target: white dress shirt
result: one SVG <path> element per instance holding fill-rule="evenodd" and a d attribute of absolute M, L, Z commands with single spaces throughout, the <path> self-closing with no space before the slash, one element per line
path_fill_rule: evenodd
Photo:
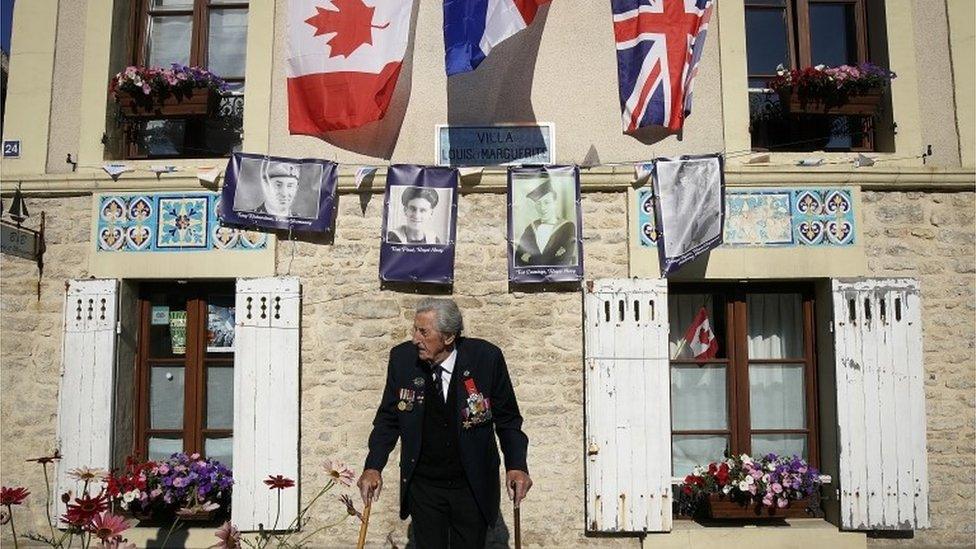
<path fill-rule="evenodd" d="M 446 403 L 450 383 L 454 368 L 457 356 L 457 351 L 455 348 L 448 357 L 441 363 L 438 365 L 442 368 L 441 375 L 441 384 L 444 399 Z"/>

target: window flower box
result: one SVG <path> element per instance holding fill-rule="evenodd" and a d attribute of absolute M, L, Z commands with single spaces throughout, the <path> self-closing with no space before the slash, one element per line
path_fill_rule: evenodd
<path fill-rule="evenodd" d="M 808 509 L 819 508 L 819 488 L 822 482 L 819 473 L 804 460 L 796 456 L 789 457 L 772 454 L 754 458 L 744 454 L 712 463 L 707 466 L 696 466 L 679 487 L 677 498 L 679 513 L 698 518 L 725 519 L 772 519 L 812 516 Z"/>
<path fill-rule="evenodd" d="M 893 72 L 870 63 L 863 63 L 857 66 L 843 65 L 836 67 L 826 67 L 822 65 L 800 69 L 786 70 L 781 66 L 777 68 L 777 76 L 768 82 L 767 86 L 778 95 L 784 110 L 796 114 L 811 114 L 873 116 L 877 114 L 885 91 L 896 76 Z"/>
<path fill-rule="evenodd" d="M 706 517 L 713 519 L 729 519 L 733 520 L 758 519 L 807 518 L 813 516 L 812 507 L 812 498 L 808 497 L 788 502 L 787 506 L 782 508 L 776 506 L 772 507 L 745 501 L 735 501 L 721 494 L 708 494 Z"/>
<path fill-rule="evenodd" d="M 219 93 L 227 89 L 226 82 L 206 69 L 173 64 L 170 68 L 131 66 L 115 75 L 110 84 L 110 93 L 119 106 L 123 118 L 132 120 L 170 118 L 180 118 L 206 116 L 212 112 L 219 99 Z"/>
<path fill-rule="evenodd" d="M 164 98 L 159 98 L 151 102 L 139 101 L 130 97 L 124 98 L 118 102 L 122 116 L 127 119 L 149 119 L 180 118 L 209 115 L 217 101 L 216 93 L 205 89 L 199 89 L 188 95 L 179 97 L 171 95 Z"/>
<path fill-rule="evenodd" d="M 880 88 L 853 95 L 848 95 L 841 103 L 835 104 L 830 103 L 818 97 L 802 97 L 792 92 L 780 95 L 780 100 L 786 107 L 789 112 L 799 114 L 849 115 L 862 116 L 872 116 L 878 113 L 884 93 Z"/>

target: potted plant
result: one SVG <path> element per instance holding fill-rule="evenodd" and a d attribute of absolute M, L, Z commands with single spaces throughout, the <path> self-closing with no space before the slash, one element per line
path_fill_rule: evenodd
<path fill-rule="evenodd" d="M 170 518 L 173 514 L 182 521 L 208 521 L 214 519 L 217 514 L 228 509 L 230 503 L 233 480 L 231 471 L 219 462 L 211 459 L 203 459 L 197 454 L 176 453 L 166 460 L 141 462 L 129 459 L 124 471 L 118 475 L 112 475 L 108 480 L 108 494 L 124 511 L 141 520 L 156 521 Z"/>
<path fill-rule="evenodd" d="M 883 96 L 892 79 L 896 77 L 895 73 L 871 63 L 863 63 L 857 66 L 847 65 L 828 67 L 821 65 L 800 69 L 786 70 L 781 65 L 777 67 L 777 76 L 767 83 L 767 87 L 777 94 L 782 105 L 791 113 L 874 116 L 877 112 Z"/>
<path fill-rule="evenodd" d="M 151 119 L 208 115 L 215 104 L 219 93 L 227 89 L 226 81 L 206 69 L 193 66 L 185 66 L 173 63 L 170 68 L 133 66 L 128 67 L 114 76 L 110 83 L 110 93 L 120 108 L 122 116 L 129 119 Z"/>
<path fill-rule="evenodd" d="M 745 454 L 698 467 L 684 479 L 678 490 L 684 503 L 683 510 L 686 514 L 716 519 L 738 519 L 804 517 L 812 515 L 810 509 L 818 507 L 819 487 L 821 483 L 819 472 L 800 457 L 780 457 L 773 453 L 756 459 Z"/>

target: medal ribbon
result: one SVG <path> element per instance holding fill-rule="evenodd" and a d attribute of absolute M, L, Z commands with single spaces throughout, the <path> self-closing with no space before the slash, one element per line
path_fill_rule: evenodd
<path fill-rule="evenodd" d="M 464 385 L 468 395 L 472 395 L 478 392 L 473 378 L 468 378 L 464 380 Z"/>

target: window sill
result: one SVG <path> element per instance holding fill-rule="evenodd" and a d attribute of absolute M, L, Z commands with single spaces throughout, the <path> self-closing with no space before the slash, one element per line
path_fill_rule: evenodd
<path fill-rule="evenodd" d="M 767 170 L 771 167 L 781 168 L 788 167 L 794 167 L 799 170 L 822 170 L 853 169 L 854 161 L 861 153 L 878 163 L 871 167 L 857 168 L 863 170 L 883 168 L 908 167 L 924 167 L 923 159 L 919 157 L 923 152 L 918 150 L 916 158 L 903 154 L 884 152 L 831 152 L 823 151 L 801 152 L 774 152 L 754 151 L 727 160 L 726 167 L 733 167 L 744 170 L 754 169 L 759 170 Z M 809 159 L 823 159 L 823 164 L 819 166 L 796 166 L 799 161 Z"/>
<path fill-rule="evenodd" d="M 700 547 L 721 547 L 725 549 L 753 549 L 757 547 L 829 547 L 833 549 L 866 549 L 866 538 L 864 533 L 842 532 L 834 525 L 822 519 L 813 518 L 805 519 L 789 519 L 771 524 L 754 523 L 733 521 L 711 522 L 704 524 L 689 520 L 674 521 L 672 533 L 654 537 L 654 547 L 664 549 L 688 549 Z"/>

